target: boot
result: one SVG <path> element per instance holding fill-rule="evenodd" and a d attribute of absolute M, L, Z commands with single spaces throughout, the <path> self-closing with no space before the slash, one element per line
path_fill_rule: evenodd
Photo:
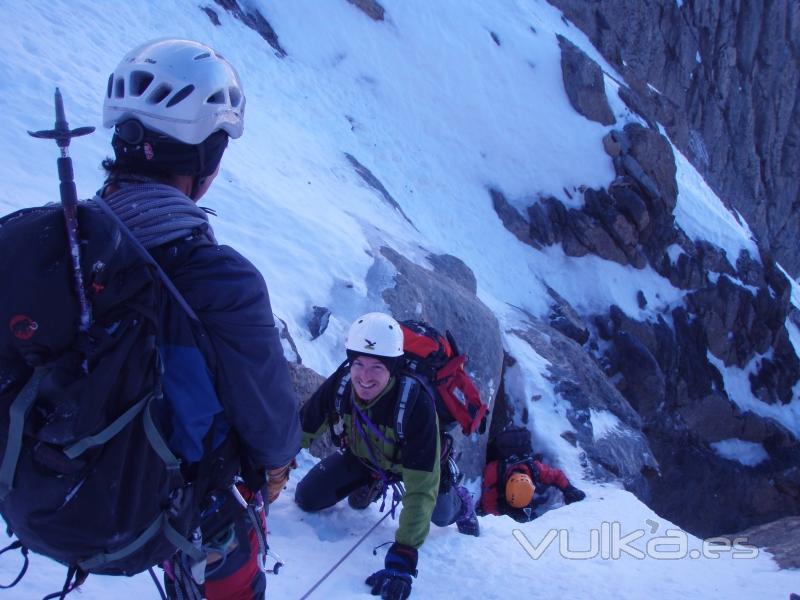
<path fill-rule="evenodd" d="M 466 487 L 460 485 L 456 487 L 456 491 L 462 502 L 462 510 L 459 516 L 456 520 L 456 523 L 459 533 L 472 536 L 479 537 L 480 533 L 480 529 L 476 513 L 472 496 Z"/>
<path fill-rule="evenodd" d="M 376 479 L 372 482 L 364 485 L 351 492 L 348 496 L 348 503 L 351 508 L 358 510 L 366 509 L 371 503 L 376 501 L 382 496 L 383 490 L 383 484 L 380 479 Z"/>

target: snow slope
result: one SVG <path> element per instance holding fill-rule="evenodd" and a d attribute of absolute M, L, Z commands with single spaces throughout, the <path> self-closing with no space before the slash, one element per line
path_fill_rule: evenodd
<path fill-rule="evenodd" d="M 576 185 L 606 186 L 615 174 L 600 141 L 609 129 L 580 117 L 569 105 L 562 83 L 556 33 L 567 36 L 614 75 L 581 33 L 544 1 L 386 0 L 387 21 L 376 24 L 344 0 L 253 0 L 276 30 L 289 56 L 280 60 L 257 34 L 218 9 L 221 26 L 216 28 L 194 2 L 7 0 L 0 2 L 3 58 L 0 62 L 2 133 L 0 213 L 57 199 L 54 144 L 31 139 L 24 131 L 52 127 L 52 88 L 61 86 L 71 126 L 96 125 L 99 132 L 72 142 L 79 195 L 90 196 L 104 180 L 98 164 L 109 153 L 110 132 L 101 128 L 102 93 L 109 73 L 126 51 L 148 39 L 169 36 L 191 37 L 213 45 L 239 69 L 247 96 L 245 136 L 231 143 L 215 185 L 202 203 L 220 213 L 212 222 L 220 241 L 234 245 L 256 264 L 268 281 L 274 310 L 287 323 L 305 364 L 323 374 L 339 364 L 343 332 L 356 315 L 382 307 L 365 283 L 375 248 L 385 243 L 421 263 L 427 251 L 457 255 L 475 271 L 479 296 L 496 314 L 506 332 L 521 318 L 517 306 L 535 315 L 546 312 L 544 284 L 551 286 L 581 311 L 606 310 L 612 302 L 637 319 L 664 312 L 682 301 L 682 293 L 650 269 L 638 270 L 591 257 L 567 258 L 557 247 L 538 252 L 517 242 L 494 213 L 487 187 L 500 188 L 519 208 L 545 194 L 577 206 Z M 477 540 L 435 528 L 422 550 L 414 598 L 499 598 L 521 585 L 548 597 L 701 597 L 737 593 L 745 597 L 786 597 L 792 579 L 763 554 L 756 559 L 563 559 L 552 546 L 535 564 L 512 535 L 518 525 L 506 518 L 483 518 L 484 536 Z M 272 510 L 273 547 L 287 560 L 285 574 L 269 579 L 273 597 L 299 597 L 380 516 L 371 509 L 359 515 L 342 506 L 316 516 L 303 515 L 291 502 L 292 486 Z M 658 520 L 662 533 L 669 526 L 628 493 L 584 481 L 589 497 L 585 502 L 551 512 L 520 529 L 535 543 L 549 528 L 564 528 L 580 549 L 602 522 L 620 521 L 624 533 Z M 679 161 L 679 222 L 691 237 L 709 238 L 732 254 L 751 246 L 749 230 L 731 217 L 685 161 Z M 520 390 L 546 398 L 535 409 L 537 443 L 555 455 L 572 478 L 581 480 L 577 452 L 553 432 L 564 431 L 563 407 L 541 374 L 547 363 L 509 333 L 504 342 L 520 359 Z M 386 520 L 314 596 L 318 598 L 349 598 L 367 592 L 361 580 L 382 563 L 369 549 L 392 538 L 393 525 Z M 155 589 L 145 574 L 129 580 L 91 577 L 81 598 L 155 597 Z M 61 586 L 62 568 L 36 556 L 29 574 L 6 598 L 27 598 L 51 592 Z M 355 173 L 344 153 L 352 155 L 373 172 L 411 220 L 410 224 Z M 313 341 L 305 326 L 312 305 L 327 305 L 334 313 L 326 334 Z M 10 580 L 17 560 L 7 555 L 0 558 L 0 577 Z M 607 80 L 613 108 L 622 121 L 633 119 L 613 95 L 614 83 Z M 644 312 L 635 301 L 638 288 L 653 298 Z M 307 455 L 295 481 L 311 464 Z"/>
<path fill-rule="evenodd" d="M 632 494 L 610 486 L 590 486 L 586 501 L 548 512 L 535 521 L 521 525 L 505 517 L 482 517 L 480 538 L 459 535 L 454 526 L 433 529 L 420 552 L 420 574 L 413 584 L 412 598 L 504 600 L 511 594 L 534 598 L 555 598 L 640 600 L 644 598 L 715 598 L 733 596 L 747 599 L 784 598 L 797 587 L 797 574 L 780 570 L 765 552 L 754 557 L 751 548 L 712 547 L 689 535 L 643 506 Z M 268 598 L 300 599 L 381 517 L 375 504 L 363 512 L 352 511 L 345 503 L 318 514 L 303 514 L 291 500 L 296 482 L 315 460 L 304 452 L 292 483 L 272 507 L 269 521 L 271 546 L 286 564 L 277 576 L 268 575 Z M 309 598 L 342 599 L 371 597 L 362 580 L 383 565 L 384 547 L 373 556 L 373 547 L 392 541 L 395 526 L 390 517 L 383 521 L 332 575 Z M 78 597 L 87 600 L 117 598 L 158 598 L 156 588 L 146 574 L 129 579 L 90 576 Z M 19 587 L 3 595 L 9 598 L 41 597 L 60 588 L 66 569 L 35 555 L 29 573 Z M 0 576 L 11 579 L 12 560 L 2 557 Z M 617 540 L 628 538 L 628 545 L 614 544 L 612 532 L 618 527 Z M 650 545 L 657 557 L 641 557 Z"/>

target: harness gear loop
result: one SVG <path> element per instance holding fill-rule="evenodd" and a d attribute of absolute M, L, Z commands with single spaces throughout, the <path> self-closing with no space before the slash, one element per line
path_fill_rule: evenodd
<path fill-rule="evenodd" d="M 20 540 L 13 542 L 1 550 L 0 551 L 0 555 L 1 555 L 10 550 L 20 549 L 22 555 L 24 559 L 23 565 L 18 575 L 10 584 L 4 585 L 0 585 L 0 589 L 9 589 L 18 584 L 25 574 L 29 565 L 28 548 L 24 546 Z"/>

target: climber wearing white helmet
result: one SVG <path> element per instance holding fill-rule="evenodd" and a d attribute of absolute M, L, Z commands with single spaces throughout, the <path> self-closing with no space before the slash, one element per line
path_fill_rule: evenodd
<path fill-rule="evenodd" d="M 187 40 L 165 39 L 144 44 L 128 53 L 109 77 L 103 107 L 103 124 L 115 130 L 112 142 L 115 153 L 115 161 L 107 160 L 104 164 L 110 176 L 109 184 L 125 180 L 126 175 L 147 176 L 174 185 L 195 201 L 205 193 L 217 171 L 229 138 L 239 138 L 243 131 L 245 96 L 237 73 L 227 61 L 208 46 Z"/>
<path fill-rule="evenodd" d="M 126 54 L 109 78 L 103 108 L 103 125 L 113 129 L 114 158 L 103 162 L 108 176 L 100 195 L 154 258 L 199 318 L 199 325 L 178 307 L 163 318 L 180 344 L 161 348 L 164 372 L 164 398 L 159 408 L 172 415 L 173 429 L 168 448 L 181 459 L 181 474 L 188 481 L 201 475 L 220 478 L 216 491 L 208 496 L 197 520 L 196 540 L 202 545 L 206 559 L 199 562 L 178 551 L 164 566 L 167 593 L 170 597 L 220 599 L 264 599 L 266 581 L 259 563 L 266 547 L 262 490 L 274 502 L 285 483 L 300 441 L 297 407 L 265 283 L 257 269 L 234 249 L 216 243 L 206 212 L 195 205 L 215 179 L 229 139 L 242 136 L 245 98 L 239 77 L 229 62 L 205 44 L 181 39 L 164 39 L 145 44 Z"/>
<path fill-rule="evenodd" d="M 303 511 L 315 512 L 334 505 L 346 497 L 351 507 L 362 510 L 380 498 L 392 503 L 391 513 L 403 498 L 394 542 L 387 551 L 383 568 L 365 578 L 372 594 L 387 600 L 405 600 L 411 593 L 412 578 L 417 574 L 418 549 L 426 539 L 432 522 L 441 527 L 456 523 L 460 533 L 478 535 L 473 502 L 468 490 L 441 468 L 442 441 L 434 399 L 423 386 L 408 385 L 412 382 L 405 374 L 404 334 L 400 324 L 388 314 L 373 312 L 359 317 L 350 327 L 345 344 L 347 361 L 321 385 L 301 409 L 303 446 L 307 448 L 314 439 L 329 431 L 341 450 L 324 458 L 297 484 L 295 500 Z"/>

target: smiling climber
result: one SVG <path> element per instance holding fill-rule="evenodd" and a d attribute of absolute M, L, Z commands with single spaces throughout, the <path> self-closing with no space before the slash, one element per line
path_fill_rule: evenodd
<path fill-rule="evenodd" d="M 461 533 L 477 535 L 477 520 L 471 495 L 457 481 L 441 486 L 439 481 L 447 478 L 440 465 L 441 447 L 439 423 L 434 401 L 423 386 L 414 386 L 411 394 L 403 391 L 409 379 L 404 376 L 403 333 L 396 319 L 381 313 L 369 313 L 356 320 L 350 328 L 346 341 L 347 362 L 325 381 L 301 409 L 301 423 L 304 434 L 303 446 L 308 447 L 313 439 L 330 430 L 339 450 L 320 461 L 297 485 L 295 499 L 300 508 L 308 512 L 315 512 L 334 505 L 347 497 L 351 507 L 361 510 L 380 498 L 387 499 L 387 490 L 392 488 L 392 511 L 401 500 L 402 506 L 394 542 L 387 552 L 384 568 L 366 578 L 372 594 L 387 600 L 403 600 L 410 595 L 412 578 L 417 572 L 418 550 L 428 535 L 431 521 L 439 527 L 456 523 Z M 398 435 L 398 423 L 407 423 L 407 430 Z M 408 418 L 402 418 L 402 411 L 409 411 Z"/>

